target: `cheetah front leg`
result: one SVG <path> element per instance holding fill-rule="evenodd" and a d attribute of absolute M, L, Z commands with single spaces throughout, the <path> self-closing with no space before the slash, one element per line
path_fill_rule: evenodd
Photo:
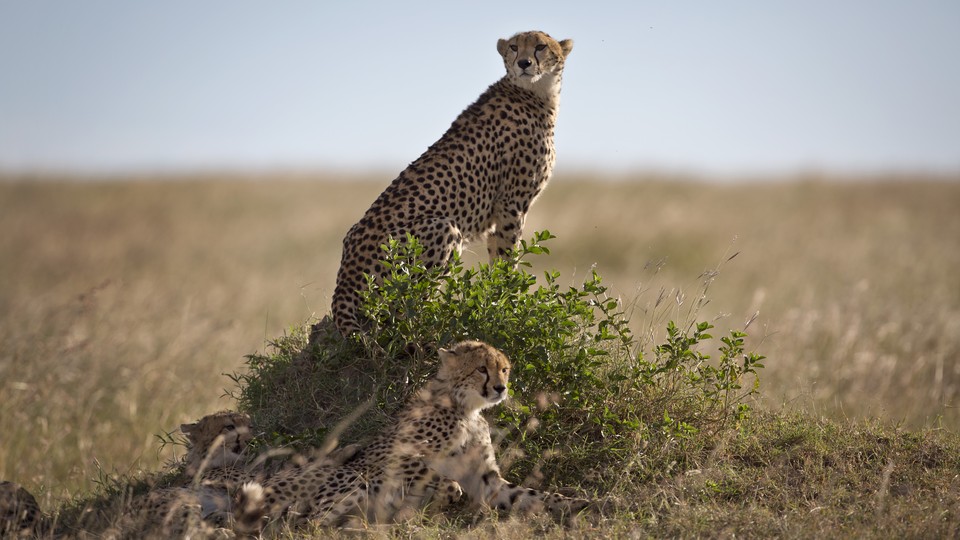
<path fill-rule="evenodd" d="M 519 244 L 525 220 L 525 213 L 518 209 L 499 209 L 494 216 L 494 229 L 487 237 L 487 245 L 490 262 L 505 258 L 511 250 L 515 250 Z"/>
<path fill-rule="evenodd" d="M 452 479 L 441 474 L 427 466 L 421 460 L 417 460 L 412 464 L 419 467 L 415 470 L 411 469 L 405 487 L 408 499 L 420 509 L 433 502 L 438 509 L 447 508 L 461 499 L 463 491 L 459 483 Z"/>
<path fill-rule="evenodd" d="M 431 463 L 433 467 L 452 478 L 458 480 L 471 500 L 480 507 L 489 507 L 504 513 L 516 512 L 526 514 L 548 511 L 559 521 L 569 520 L 590 505 L 589 501 L 571 498 L 561 495 L 518 486 L 505 480 L 501 475 L 494 456 L 488 433 L 474 433 L 474 444 L 469 444 L 459 451 L 444 454 Z"/>
<path fill-rule="evenodd" d="M 506 481 L 495 470 L 487 473 L 483 478 L 489 489 L 490 494 L 487 500 L 490 507 L 504 513 L 515 512 L 523 514 L 532 514 L 547 511 L 558 521 L 567 521 L 573 519 L 591 504 L 588 500 L 567 497 L 563 495 L 522 487 Z"/>
<path fill-rule="evenodd" d="M 373 516 L 374 521 L 381 522 L 393 521 L 398 522 L 405 521 L 430 504 L 440 509 L 450 506 L 461 498 L 463 490 L 457 482 L 428 467 L 420 458 L 412 456 L 404 456 L 384 473 L 380 491 L 372 504 Z"/>

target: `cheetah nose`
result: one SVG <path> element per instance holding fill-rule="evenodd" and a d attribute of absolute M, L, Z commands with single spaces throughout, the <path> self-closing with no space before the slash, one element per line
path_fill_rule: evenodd
<path fill-rule="evenodd" d="M 493 390 L 499 393 L 497 394 L 502 393 L 506 390 L 506 386 L 504 385 L 495 385 L 494 387 L 493 385 Z"/>
<path fill-rule="evenodd" d="M 525 69 L 529 67 L 532 63 L 529 59 L 520 59 L 522 60 L 518 60 L 517 64 L 521 69 Z"/>

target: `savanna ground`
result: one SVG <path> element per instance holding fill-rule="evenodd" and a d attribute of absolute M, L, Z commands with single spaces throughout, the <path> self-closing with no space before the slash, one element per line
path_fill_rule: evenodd
<path fill-rule="evenodd" d="M 559 176 L 532 209 L 525 233 L 548 228 L 555 236 L 549 257 L 534 261 L 539 269 L 557 269 L 572 283 L 587 277 L 593 264 L 626 306 L 638 336 L 689 316 L 706 281 L 708 302 L 696 315 L 723 330 L 741 328 L 760 311 L 748 330 L 750 348 L 768 357 L 761 373 L 761 396 L 748 426 L 692 452 L 683 469 L 646 480 L 629 513 L 606 525 L 609 532 L 668 535 L 780 535 L 857 534 L 956 535 L 960 530 L 960 414 L 955 407 L 960 389 L 960 186 L 956 178 L 797 178 L 775 182 L 703 183 L 675 178 L 638 177 L 627 181 L 592 181 L 589 175 Z M 244 370 L 244 355 L 267 348 L 267 341 L 327 310 L 343 234 L 381 190 L 389 174 L 373 182 L 354 178 L 246 179 L 210 177 L 157 181 L 21 181 L 10 177 L 0 185 L 0 476 L 20 482 L 37 495 L 45 509 L 92 492 L 105 477 L 157 468 L 177 450 L 168 445 L 161 452 L 156 436 L 214 410 L 233 407 L 234 382 L 222 374 Z M 483 247 L 468 246 L 467 263 L 480 260 Z M 504 533 L 512 525 L 500 524 L 488 530 Z"/>

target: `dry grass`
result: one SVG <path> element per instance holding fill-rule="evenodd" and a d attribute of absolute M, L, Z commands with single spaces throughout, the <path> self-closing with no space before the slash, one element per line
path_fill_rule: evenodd
<path fill-rule="evenodd" d="M 0 407 L 0 478 L 21 481 L 50 509 L 56 500 L 91 490 L 101 465 L 108 473 L 153 469 L 171 450 L 158 455 L 155 435 L 233 402 L 221 396 L 232 383 L 220 374 L 241 368 L 243 358 L 289 327 L 327 309 L 343 233 L 373 199 L 389 176 L 379 182 L 347 183 L 316 181 L 220 181 L 215 178 L 164 182 L 0 183 Z M 606 280 L 634 307 L 638 329 L 645 327 L 644 312 L 665 290 L 672 302 L 678 289 L 689 295 L 681 311 L 694 302 L 700 274 L 739 251 L 739 255 L 724 266 L 701 313 L 705 318 L 730 313 L 716 325 L 738 327 L 757 310 L 761 311 L 750 335 L 767 334 L 759 350 L 769 358 L 762 380 L 767 403 L 776 409 L 782 403 L 836 417 L 877 415 L 915 427 L 939 422 L 954 431 L 960 424 L 955 405 L 960 386 L 960 288 L 956 276 L 960 254 L 960 183 L 933 179 L 846 182 L 803 181 L 721 185 L 648 179 L 638 183 L 593 182 L 560 177 L 533 208 L 527 230 L 548 228 L 558 236 L 546 265 L 583 276 L 595 262 Z"/>
<path fill-rule="evenodd" d="M 4 414 L 0 416 L 0 477 L 16 479 L 33 489 L 56 497 L 90 488 L 99 466 L 121 472 L 157 466 L 155 435 L 211 411 L 232 406 L 232 401 L 221 397 L 230 382 L 220 374 L 240 368 L 244 355 L 264 347 L 265 341 L 327 306 L 320 292 L 339 263 L 335 254 L 342 225 L 355 217 L 336 202 L 358 190 L 354 187 L 300 184 L 212 183 L 80 183 L 0 184 L 0 302 L 0 393 Z M 366 196 L 373 197 L 376 188 L 365 185 Z"/>
<path fill-rule="evenodd" d="M 738 256 L 725 266 L 710 291 L 705 315 L 731 314 L 724 323 L 736 328 L 759 309 L 751 335 L 769 334 L 760 350 L 770 358 L 764 373 L 764 393 L 773 405 L 787 403 L 836 416 L 880 416 L 915 427 L 940 424 L 954 429 L 960 426 L 960 363 L 960 285 L 956 273 L 960 260 L 960 185 L 956 182 L 888 180 L 841 183 L 810 180 L 778 184 L 695 185 L 664 182 L 633 184 L 558 184 L 550 188 L 531 220 L 532 228 L 548 227 L 560 238 L 550 262 L 560 268 L 596 261 L 607 282 L 619 287 L 625 300 L 637 298 L 637 289 L 651 289 L 637 302 L 641 308 L 654 299 L 661 287 L 696 291 L 696 276 L 736 252 Z M 598 211 L 586 212 L 577 207 L 585 201 Z M 666 263 L 656 277 L 651 270 L 660 260 Z"/>

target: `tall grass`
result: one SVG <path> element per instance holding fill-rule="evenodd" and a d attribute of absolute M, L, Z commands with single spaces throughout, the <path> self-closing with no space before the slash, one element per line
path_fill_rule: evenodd
<path fill-rule="evenodd" d="M 46 501 L 91 488 L 100 470 L 123 472 L 155 468 L 171 451 L 158 456 L 155 434 L 175 429 L 180 423 L 234 404 L 221 396 L 232 383 L 223 375 L 241 367 L 244 355 L 260 348 L 286 326 L 326 308 L 326 300 L 308 295 L 321 287 L 322 276 L 334 272 L 339 259 L 323 256 L 337 244 L 341 223 L 353 218 L 338 213 L 335 203 L 312 212 L 301 192 L 307 185 L 209 182 L 151 183 L 0 183 L 0 374 L 0 477 L 19 480 Z M 352 193 L 356 188 L 340 185 L 339 193 Z M 337 197 L 337 184 L 322 191 Z"/>
<path fill-rule="evenodd" d="M 243 368 L 243 357 L 307 318 L 327 312 L 343 231 L 357 219 L 384 183 L 321 181 L 225 181 L 205 177 L 194 181 L 140 182 L 0 182 L 0 442 L 0 476 L 23 483 L 49 508 L 55 500 L 91 489 L 100 469 L 123 472 L 154 468 L 171 454 L 169 447 L 159 456 L 154 435 L 234 403 L 221 395 L 233 385 L 223 374 Z M 648 179 L 641 182 L 594 182 L 587 178 L 558 178 L 533 208 L 527 230 L 549 229 L 558 236 L 547 265 L 580 282 L 595 262 L 609 287 L 630 306 L 635 335 L 659 327 L 703 299 L 698 312 L 723 334 L 761 312 L 750 328 L 768 359 L 764 375 L 764 399 L 770 408 L 797 407 L 833 417 L 879 416 L 911 426 L 960 426 L 955 400 L 960 388 L 960 292 L 955 276 L 960 253 L 960 183 L 933 179 L 836 182 L 803 179 L 775 184 L 706 184 Z M 466 264 L 484 256 L 475 245 Z"/>
<path fill-rule="evenodd" d="M 558 183 L 544 196 L 544 206 L 556 206 L 531 218 L 533 228 L 549 223 L 550 230 L 566 241 L 554 249 L 554 265 L 596 263 L 627 300 L 639 296 L 638 304 L 644 306 L 664 290 L 696 288 L 695 276 L 714 269 L 727 254 L 738 253 L 720 272 L 710 290 L 706 316 L 724 316 L 718 327 L 735 327 L 759 310 L 757 322 L 768 335 L 761 350 L 771 359 L 765 375 L 765 395 L 772 406 L 784 403 L 831 415 L 884 417 L 910 426 L 937 425 L 960 428 L 960 411 L 956 408 L 960 378 L 960 288 L 952 275 L 960 259 L 960 183 L 937 180 L 890 179 L 828 182 L 822 179 L 802 179 L 788 183 L 713 185 L 653 183 L 634 184 Z M 596 212 L 574 210 L 585 199 Z"/>

